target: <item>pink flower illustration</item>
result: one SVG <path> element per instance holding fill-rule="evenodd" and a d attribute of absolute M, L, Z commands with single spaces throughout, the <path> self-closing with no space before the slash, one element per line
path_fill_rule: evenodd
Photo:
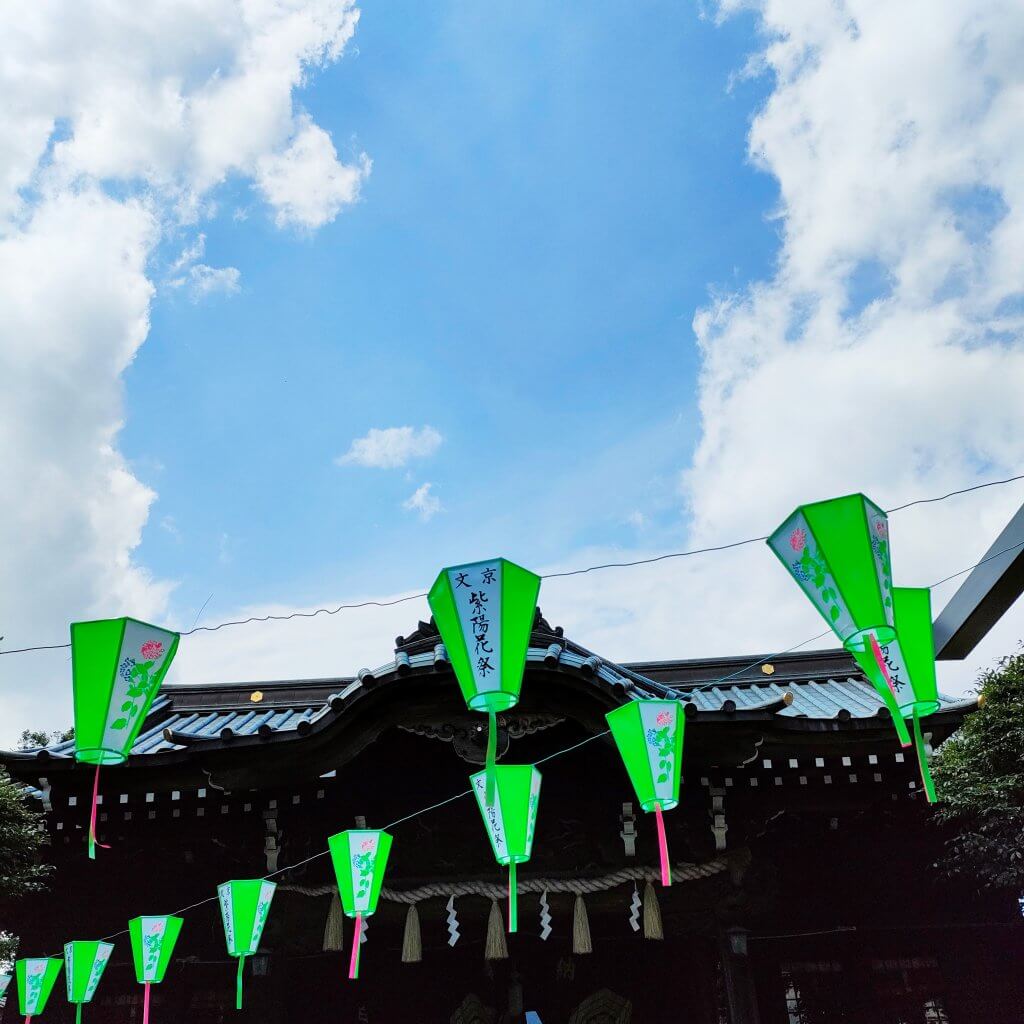
<path fill-rule="evenodd" d="M 366 852 L 372 850 L 374 845 L 372 840 L 367 839 L 361 842 L 361 851 Z"/>
<path fill-rule="evenodd" d="M 887 524 L 885 520 L 878 519 L 875 523 L 875 528 L 877 535 L 881 538 L 885 538 L 887 531 Z"/>
<path fill-rule="evenodd" d="M 141 646 L 140 651 L 141 656 L 147 660 L 155 660 L 163 654 L 163 643 L 151 640 L 146 642 Z"/>
<path fill-rule="evenodd" d="M 659 712 L 656 718 L 656 724 L 660 726 L 668 725 L 671 721 L 671 713 L 666 710 Z"/>
<path fill-rule="evenodd" d="M 789 542 L 792 549 L 797 552 L 802 551 L 806 544 L 806 531 L 798 526 L 790 535 Z"/>

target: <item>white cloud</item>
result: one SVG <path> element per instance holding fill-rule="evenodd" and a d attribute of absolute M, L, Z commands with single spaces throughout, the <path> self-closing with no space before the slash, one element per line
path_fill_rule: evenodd
<path fill-rule="evenodd" d="M 353 440 L 348 451 L 334 460 L 337 465 L 351 464 L 376 468 L 396 468 L 404 466 L 412 459 L 428 457 L 436 453 L 443 441 L 442 435 L 430 425 L 419 428 L 409 426 L 386 428 L 371 428 L 365 436 Z"/>
<path fill-rule="evenodd" d="M 128 0 L 85 0 L 74 5 L 42 0 L 22 7 L 0 6 L 0 95 L 0 433 L 7 493 L 18 497 L 0 507 L 0 571 L 11 584 L 0 596 L 0 620 L 7 647 L 52 641 L 54 624 L 84 617 L 127 613 L 159 621 L 166 616 L 172 581 L 154 579 L 134 557 L 156 495 L 124 460 L 116 445 L 124 414 L 122 375 L 147 337 L 154 284 L 149 274 L 160 242 L 215 210 L 214 188 L 231 174 L 255 180 L 266 161 L 320 130 L 294 107 L 294 92 L 318 69 L 339 58 L 359 19 L 354 0 L 161 0 L 141 6 Z M 0 659 L 0 716 L 6 741 L 24 727 L 65 724 L 71 717 L 66 652 Z M 194 298 L 238 290 L 239 270 L 200 262 L 206 241 L 200 233 L 170 270 Z M 350 199 L 319 140 L 319 160 L 306 159 L 301 183 L 320 199 L 315 223 L 326 223 Z"/>
<path fill-rule="evenodd" d="M 371 162 L 365 153 L 360 155 L 358 164 L 345 165 L 338 160 L 335 148 L 327 132 L 306 120 L 285 150 L 261 157 L 257 169 L 257 185 L 267 201 L 275 210 L 275 221 L 279 227 L 290 226 L 313 229 L 334 220 L 341 208 L 356 201 L 363 180 L 370 174 Z"/>
<path fill-rule="evenodd" d="M 432 483 L 428 482 L 420 486 L 402 505 L 404 510 L 417 512 L 421 520 L 427 522 L 443 509 L 441 501 L 432 491 Z"/>

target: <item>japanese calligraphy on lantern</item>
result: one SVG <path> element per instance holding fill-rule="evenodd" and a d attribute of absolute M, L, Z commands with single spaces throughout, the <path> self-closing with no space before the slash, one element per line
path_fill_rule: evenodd
<path fill-rule="evenodd" d="M 502 561 L 498 559 L 461 566 L 447 571 L 476 687 L 481 692 L 501 689 L 501 624 L 502 602 Z"/>

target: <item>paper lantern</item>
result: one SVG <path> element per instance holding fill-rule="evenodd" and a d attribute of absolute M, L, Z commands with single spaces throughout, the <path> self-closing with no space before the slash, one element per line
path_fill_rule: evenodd
<path fill-rule="evenodd" d="M 672 884 L 663 812 L 672 809 L 678 804 L 685 721 L 685 716 L 677 700 L 634 700 L 607 714 L 606 719 L 642 809 L 656 815 L 662 882 L 666 886 Z"/>
<path fill-rule="evenodd" d="M 85 941 L 79 940 L 66 943 L 64 949 L 65 976 L 68 1002 L 76 1004 L 76 1022 L 81 1022 L 83 1004 L 91 1001 L 114 948 L 113 944 L 102 941 Z"/>
<path fill-rule="evenodd" d="M 162 982 L 183 924 L 183 918 L 175 916 L 143 916 L 129 920 L 129 930 L 137 981 L 144 986 L 143 1024 L 149 1024 L 150 985 Z"/>
<path fill-rule="evenodd" d="M 898 588 L 893 588 L 895 638 L 880 647 L 886 671 L 885 677 L 891 685 L 893 702 L 897 706 L 900 719 L 912 719 L 914 741 L 927 802 L 935 802 L 936 797 L 919 720 L 941 708 L 937 687 L 930 590 L 926 588 Z M 857 658 L 860 665 L 879 690 L 882 674 L 874 660 L 862 655 Z"/>
<path fill-rule="evenodd" d="M 35 1016 L 43 1012 L 55 983 L 63 965 L 63 960 L 57 956 L 47 958 L 29 958 L 18 960 L 15 966 L 18 989 L 20 1014 L 25 1018 L 26 1024 Z"/>
<path fill-rule="evenodd" d="M 95 858 L 96 836 L 96 809 L 101 765 L 117 765 L 125 761 L 174 656 L 179 642 L 178 634 L 129 618 L 124 618 L 75 623 L 71 624 L 71 634 L 76 760 L 96 766 L 89 831 L 89 857 Z"/>
<path fill-rule="evenodd" d="M 518 702 L 540 586 L 540 577 L 503 558 L 489 560 L 443 569 L 428 594 L 428 601 L 467 705 L 470 709 L 488 714 L 489 724 L 485 769 L 490 773 L 495 762 L 497 739 L 496 713 L 510 709 Z M 488 795 L 493 797 L 493 788 L 489 782 Z"/>
<path fill-rule="evenodd" d="M 236 1009 L 242 1009 L 243 991 L 243 978 L 245 958 L 256 954 L 276 888 L 275 883 L 262 879 L 234 880 L 218 885 L 218 894 L 227 947 L 229 955 L 238 959 L 236 987 Z"/>
<path fill-rule="evenodd" d="M 6 992 L 12 979 L 12 975 L 0 973 L 0 1001 L 4 998 Z"/>
<path fill-rule="evenodd" d="M 517 932 L 517 896 L 516 865 L 528 861 L 532 850 L 541 783 L 541 774 L 533 765 L 498 765 L 493 770 L 494 796 L 489 799 L 487 772 L 475 773 L 470 779 L 497 863 L 509 867 L 509 932 Z"/>
<path fill-rule="evenodd" d="M 358 978 L 360 942 L 363 920 L 375 913 L 393 837 L 383 830 L 358 829 L 344 831 L 329 837 L 328 844 L 338 885 L 339 895 L 344 913 L 356 920 L 349 969 L 349 979 Z"/>
<path fill-rule="evenodd" d="M 766 542 L 852 655 L 867 654 L 878 668 L 869 677 L 891 713 L 902 745 L 911 742 L 900 714 L 894 688 L 880 648 L 895 637 L 888 524 L 885 512 L 860 493 L 798 507 L 771 535 Z"/>

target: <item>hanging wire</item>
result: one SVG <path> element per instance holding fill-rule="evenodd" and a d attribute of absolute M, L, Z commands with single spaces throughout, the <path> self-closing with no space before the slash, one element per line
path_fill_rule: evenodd
<path fill-rule="evenodd" d="M 428 592 L 424 591 L 385 601 L 372 600 L 340 604 L 332 608 L 323 607 L 307 611 L 296 611 L 278 615 L 272 614 L 222 622 L 211 626 L 194 626 L 180 635 L 187 636 L 201 632 L 216 632 L 225 628 L 256 623 L 277 622 L 337 614 L 343 611 L 372 607 L 387 608 L 427 597 Z M 565 578 L 608 569 L 627 568 L 657 563 L 668 560 L 724 551 L 764 541 L 768 535 L 763 535 L 720 545 L 667 553 L 647 558 L 621 562 L 608 562 L 571 570 L 542 574 L 541 579 Z M 1024 473 L 1003 479 L 990 481 L 952 491 L 940 496 L 921 498 L 886 510 L 889 514 L 922 504 L 941 502 L 960 495 L 1024 480 Z M 0 656 L 48 650 L 67 649 L 70 643 L 26 647 L 0 651 Z M 968 569 L 939 582 L 944 583 Z M 1005 552 L 997 552 L 992 558 Z"/>

